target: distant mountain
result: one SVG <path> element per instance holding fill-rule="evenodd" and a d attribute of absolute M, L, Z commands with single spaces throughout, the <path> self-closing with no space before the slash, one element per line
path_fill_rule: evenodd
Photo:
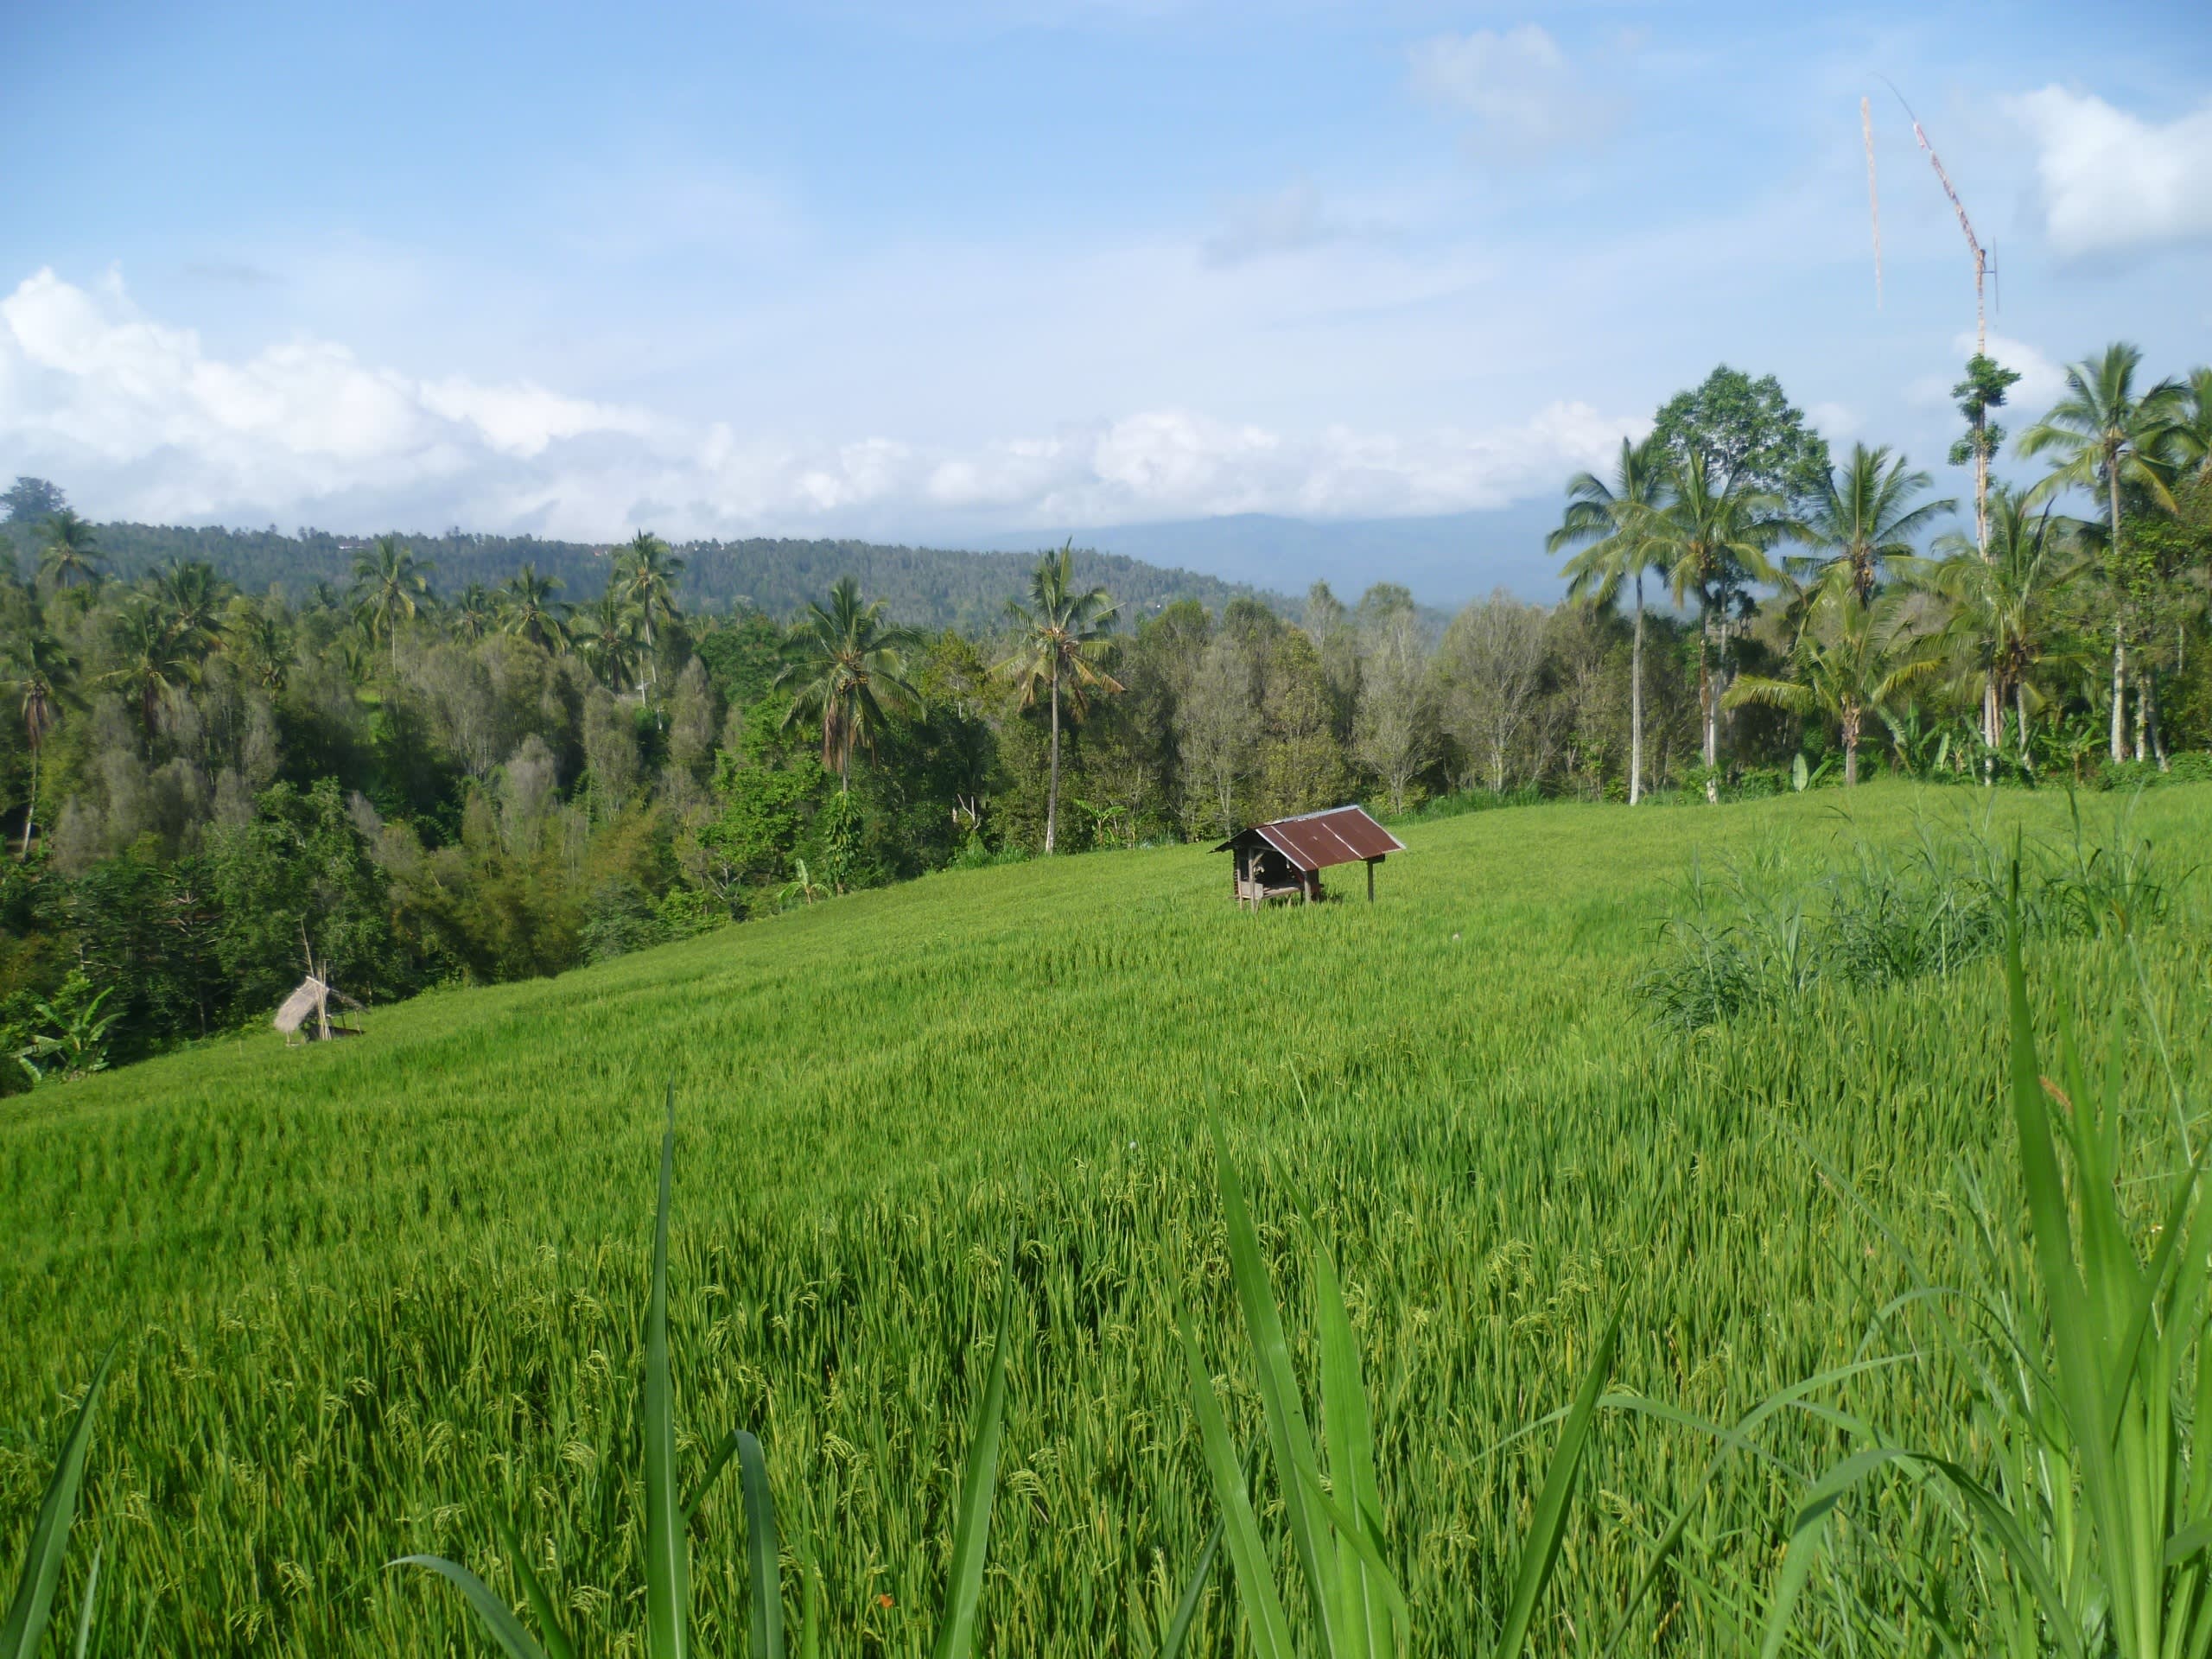
<path fill-rule="evenodd" d="M 1548 601 L 1560 595 L 1556 560 L 1543 551 L 1544 537 L 1559 521 L 1560 507 L 1551 501 L 1535 501 L 1496 510 L 1422 518 L 1321 521 L 1259 514 L 1105 527 L 1063 526 L 977 538 L 985 545 L 1006 548 L 1056 544 L 1065 539 L 1150 562 L 1205 571 L 1224 581 L 1300 594 L 1315 580 L 1326 580 L 1348 603 L 1375 581 L 1400 582 L 1427 605 L 1451 607 L 1502 586 L 1527 599 Z"/>
<path fill-rule="evenodd" d="M 1023 595 L 1040 543 L 1023 543 L 1024 551 L 969 551 L 833 540 L 751 539 L 683 544 L 684 603 L 693 607 L 720 608 L 740 600 L 785 619 L 823 596 L 838 576 L 852 575 L 869 598 L 885 600 L 894 620 L 917 626 L 984 632 L 1001 617 L 1007 601 Z M 372 538 L 308 530 L 298 533 L 116 524 L 98 527 L 99 546 L 118 576 L 136 577 L 177 559 L 202 559 L 243 589 L 258 592 L 276 584 L 297 597 L 323 582 L 341 591 L 350 583 L 354 558 Z M 451 531 L 441 536 L 408 535 L 402 537 L 418 556 L 435 562 L 434 587 L 446 597 L 472 582 L 497 587 L 526 561 L 562 580 L 569 601 L 592 599 L 603 588 L 612 552 L 607 546 Z M 1077 550 L 1078 579 L 1104 584 L 1132 620 L 1182 598 L 1194 598 L 1217 612 L 1234 596 L 1258 592 L 1255 586 L 1158 565 L 1125 553 Z M 1257 594 L 1295 616 L 1299 604 L 1279 592 Z"/>

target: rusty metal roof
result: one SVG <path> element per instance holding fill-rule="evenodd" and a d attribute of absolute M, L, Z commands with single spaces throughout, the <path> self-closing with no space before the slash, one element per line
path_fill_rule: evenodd
<path fill-rule="evenodd" d="M 1219 853 L 1253 839 L 1262 841 L 1300 869 L 1312 872 L 1350 862 L 1363 861 L 1405 850 L 1403 844 L 1357 805 L 1350 805 L 1250 826 L 1212 849 Z"/>

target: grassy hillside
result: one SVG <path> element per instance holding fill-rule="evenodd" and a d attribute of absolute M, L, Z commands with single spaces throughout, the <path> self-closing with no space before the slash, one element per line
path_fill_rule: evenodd
<path fill-rule="evenodd" d="M 1548 1437 L 1491 1455 L 1504 1435 L 1567 1402 L 1613 1297 L 1626 1297 L 1619 1384 L 1717 1419 L 1848 1355 L 1904 1277 L 1887 1244 L 1809 1166 L 1802 1135 L 1940 1268 L 1952 1261 L 1958 1169 L 1986 1168 L 2008 1193 L 1994 969 L 1806 1000 L 1688 1039 L 1656 1033 L 1630 988 L 1694 855 L 1824 867 L 1979 806 L 1977 794 L 1874 787 L 1715 810 L 1541 807 L 1419 825 L 1380 874 L 1378 901 L 1239 914 L 1220 858 L 1179 848 L 934 876 L 545 982 L 432 995 L 373 1014 L 358 1042 L 288 1052 L 273 1035 L 219 1045 L 29 1097 L 0 1118 L 0 1562 L 16 1560 L 73 1391 L 111 1338 L 126 1344 L 95 1443 L 84 1548 L 105 1543 L 117 1629 L 151 1621 L 151 1652 L 485 1653 L 442 1589 L 381 1565 L 418 1548 L 493 1563 L 493 1514 L 508 1511 L 602 1652 L 636 1622 L 634 1396 L 657 1134 L 670 1085 L 678 1121 L 673 1319 L 687 1459 L 735 1424 L 759 1427 L 794 1532 L 822 1559 L 837 1653 L 922 1652 L 940 1589 L 969 1398 L 964 1376 L 1012 1233 L 1023 1301 L 986 1615 L 993 1653 L 1148 1654 L 1211 1521 L 1172 1343 L 1173 1306 L 1191 1309 L 1249 1436 L 1255 1402 L 1233 1322 L 1203 1120 L 1219 1113 L 1254 1179 L 1281 1295 L 1301 1306 L 1301 1232 L 1282 1182 L 1294 1178 L 1338 1232 L 1374 1393 L 1390 1545 L 1429 1654 L 1471 1653 L 1497 1613 Z M 1609 1626 L 1647 1541 L 1703 1465 L 1694 1437 L 1619 1415 L 1605 1421 L 1539 1650 L 1584 1650 Z M 1696 1546 L 1701 1570 L 1767 1572 L 1802 1470 L 1834 1445 L 1802 1420 L 1777 1442 L 1782 1465 L 1733 1465 Z M 2202 882 L 2139 951 L 2184 1080 L 2212 1053 Z M 695 1553 L 705 1652 L 738 1652 L 745 1630 L 735 1485 L 709 1502 Z M 2148 794 L 2134 820 L 2169 868 L 2212 857 L 2212 787 Z M 1853 1384 L 1852 1408 L 1929 1436 L 1948 1421 L 1943 1379 L 1908 1368 Z M 2125 952 L 2074 942 L 2038 950 L 2037 980 L 2098 1007 L 2134 983 Z M 1638 1618 L 1637 1650 L 1725 1648 L 1726 1616 L 1667 1590 Z M 1997 825 L 2060 835 L 2064 801 L 2006 794 Z M 1229 1652 L 1216 1604 L 1198 1651 Z"/>

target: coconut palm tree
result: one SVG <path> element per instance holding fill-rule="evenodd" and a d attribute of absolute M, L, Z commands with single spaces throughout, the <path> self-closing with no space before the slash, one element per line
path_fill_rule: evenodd
<path fill-rule="evenodd" d="M 540 575 L 533 563 L 525 563 L 500 592 L 503 631 L 526 639 L 556 655 L 568 645 L 566 620 L 568 607 L 552 596 L 565 586 L 558 576 Z"/>
<path fill-rule="evenodd" d="M 117 690 L 138 707 L 144 731 L 149 738 L 157 731 L 162 715 L 180 702 L 187 689 L 197 677 L 199 659 L 173 632 L 158 603 L 149 595 L 137 595 L 118 616 L 114 638 L 115 667 L 99 677 L 96 683 Z"/>
<path fill-rule="evenodd" d="M 2169 439 L 2171 467 L 2177 477 L 2212 483 L 2212 366 L 2201 366 L 2190 371 L 2182 384 L 2181 397 Z"/>
<path fill-rule="evenodd" d="M 81 583 L 96 584 L 99 578 L 101 560 L 93 525 L 71 508 L 64 507 L 45 519 L 41 531 L 41 574 L 57 588 L 67 588 Z"/>
<path fill-rule="evenodd" d="M 371 548 L 357 555 L 353 566 L 355 611 L 372 639 L 384 638 L 389 641 L 393 668 L 397 670 L 397 639 L 402 625 L 416 619 L 430 602 L 429 575 L 435 570 L 434 563 L 420 559 L 394 535 L 378 536 Z"/>
<path fill-rule="evenodd" d="M 19 859 L 26 861 L 33 834 L 37 803 L 39 771 L 43 743 L 58 720 L 79 664 L 60 640 L 45 628 L 34 626 L 16 643 L 16 689 L 21 698 L 20 709 L 29 757 L 29 792 Z"/>
<path fill-rule="evenodd" d="M 2115 342 L 2098 358 L 2070 365 L 2066 372 L 2067 394 L 2018 441 L 2022 455 L 2051 454 L 2057 462 L 2051 474 L 2035 488 L 2037 500 L 2076 486 L 2101 495 L 2106 515 L 2106 543 L 2116 570 L 2124 563 L 2122 491 L 2136 489 L 2171 512 L 2174 505 L 2160 460 L 2183 414 L 2181 388 L 2169 379 L 2139 391 L 2135 384 L 2143 353 L 2131 343 Z M 2114 606 L 2113 631 L 2110 755 L 2114 763 L 2124 759 L 2126 670 L 2126 621 L 2123 606 Z"/>
<path fill-rule="evenodd" d="M 1932 558 L 1898 559 L 1896 567 L 1908 585 L 1937 597 L 1946 612 L 1936 638 L 1985 689 L 2000 715 L 2008 699 L 2013 706 L 2023 765 L 2029 763 L 2030 710 L 2046 700 L 2040 682 L 2051 671 L 2071 675 L 2084 664 L 2068 647 L 2067 601 L 2088 562 L 2079 543 L 2076 522 L 2031 505 L 2025 494 L 1999 485 L 1989 494 L 1987 558 L 1972 538 L 1956 531 L 1937 539 Z M 1994 748 L 2002 739 L 2001 724 L 1984 735 Z"/>
<path fill-rule="evenodd" d="M 174 563 L 153 577 L 152 595 L 164 622 L 180 649 L 201 657 L 220 643 L 226 585 L 207 563 L 198 561 Z"/>
<path fill-rule="evenodd" d="M 1933 478 L 1925 471 L 1908 471 L 1907 459 L 1883 446 L 1872 448 L 1857 442 L 1846 463 L 1833 469 L 1792 533 L 1821 551 L 1815 556 L 1787 561 L 1796 574 L 1814 584 L 1843 583 L 1862 605 L 1871 603 L 1888 561 L 1914 555 L 1916 538 L 1925 534 L 1937 518 L 1955 510 L 1954 499 L 1921 500 L 1933 487 Z"/>
<path fill-rule="evenodd" d="M 1074 718 L 1085 713 L 1090 692 L 1119 693 L 1123 688 L 1102 668 L 1116 608 L 1102 586 L 1078 591 L 1073 582 L 1071 539 L 1058 552 L 1044 554 L 1032 575 L 1029 606 L 1009 601 L 1007 614 L 1021 631 L 1016 652 L 1000 667 L 1017 685 L 1020 708 L 1034 707 L 1041 696 L 1049 704 L 1051 733 L 1045 852 L 1055 850 L 1061 753 L 1061 713 L 1064 702 Z"/>
<path fill-rule="evenodd" d="M 609 586 L 638 616 L 644 647 L 642 660 L 648 689 L 654 671 L 655 620 L 677 617 L 675 591 L 686 563 L 673 555 L 667 543 L 652 532 L 641 530 L 616 553 L 613 575 Z"/>
<path fill-rule="evenodd" d="M 1745 674 L 1730 684 L 1721 701 L 1729 708 L 1756 704 L 1780 709 L 1802 717 L 1823 713 L 1837 724 L 1845 753 L 1844 781 L 1848 788 L 1858 781 L 1858 752 L 1867 716 L 1882 715 L 1901 692 L 1942 672 L 1943 661 L 1910 632 L 1904 606 L 1892 595 L 1872 604 L 1861 603 L 1849 587 L 1840 585 L 1821 591 L 1792 654 L 1792 674 L 1788 679 Z"/>
<path fill-rule="evenodd" d="M 474 582 L 466 585 L 455 598 L 448 619 L 453 635 L 471 644 L 480 640 L 497 629 L 499 619 L 499 597 L 481 584 Z"/>
<path fill-rule="evenodd" d="M 1699 680 L 1704 763 L 1710 775 L 1719 766 L 1719 720 L 1732 657 L 1732 623 L 1750 609 L 1750 585 L 1776 575 L 1766 553 L 1789 525 L 1781 498 L 1736 481 L 1717 486 L 1705 455 L 1694 450 L 1670 463 L 1666 504 L 1654 522 L 1656 560 L 1667 572 L 1669 587 L 1677 605 L 1694 601 L 1699 612 Z M 1707 800 L 1718 800 L 1718 779 L 1707 775 Z"/>
<path fill-rule="evenodd" d="M 838 773 L 841 792 L 849 792 L 851 761 L 856 747 L 872 753 L 890 707 L 919 707 L 921 696 L 906 677 L 906 653 L 919 646 L 919 636 L 909 627 L 886 626 L 883 601 L 863 605 L 856 580 L 844 575 L 831 588 L 828 607 L 811 601 L 787 645 L 788 658 L 772 684 L 791 690 L 793 697 L 781 724 L 786 728 L 801 721 L 820 721 L 823 765 Z"/>
<path fill-rule="evenodd" d="M 596 602 L 584 608 L 571 620 L 571 642 L 601 683 L 620 693 L 633 684 L 640 649 L 639 613 L 610 583 Z"/>
<path fill-rule="evenodd" d="M 1583 550 L 1564 565 L 1570 597 L 1611 609 L 1616 604 L 1624 582 L 1630 584 L 1633 595 L 1629 801 L 1639 802 L 1643 772 L 1644 702 L 1643 650 L 1645 611 L 1643 579 L 1647 572 L 1659 568 L 1657 519 L 1666 499 L 1668 451 L 1662 442 L 1652 437 L 1637 446 L 1624 436 L 1611 484 L 1586 471 L 1573 477 L 1567 486 L 1568 503 L 1561 524 L 1547 537 L 1547 550 L 1554 554 L 1580 544 Z"/>
<path fill-rule="evenodd" d="M 232 601 L 226 619 L 226 651 L 255 683 L 271 693 L 283 690 L 294 657 L 294 642 L 276 599 L 257 602 L 243 597 Z"/>

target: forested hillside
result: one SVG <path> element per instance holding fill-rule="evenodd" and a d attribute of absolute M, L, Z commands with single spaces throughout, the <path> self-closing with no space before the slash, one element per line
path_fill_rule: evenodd
<path fill-rule="evenodd" d="M 853 541 L 750 538 L 681 543 L 686 605 L 709 611 L 741 606 L 786 620 L 849 575 L 897 621 L 930 630 L 985 631 L 998 625 L 1006 603 L 1023 593 L 1035 552 L 974 552 Z M 353 582 L 354 562 L 372 537 L 304 528 L 289 535 L 279 531 L 105 524 L 96 533 L 113 574 L 129 579 L 149 575 L 174 563 L 200 561 L 243 591 L 259 594 L 277 584 L 295 604 L 309 599 L 318 583 L 342 591 Z M 614 550 L 609 546 L 448 531 L 441 535 L 401 537 L 418 558 L 435 566 L 441 587 L 456 591 L 474 582 L 495 588 L 525 562 L 562 583 L 569 598 L 586 596 L 604 586 Z M 1257 594 L 1251 587 L 1115 554 L 1077 550 L 1077 571 L 1083 581 L 1108 586 L 1132 619 L 1152 613 L 1179 599 L 1192 599 L 1215 611 L 1233 597 Z"/>
<path fill-rule="evenodd" d="M 1402 586 L 1380 580 L 1349 603 L 1318 582 L 1295 606 L 1219 586 L 1175 597 L 1177 573 L 1077 555 L 979 557 L 832 543 L 675 548 L 645 532 L 608 550 L 492 537 L 336 539 L 118 531 L 81 519 L 54 486 L 23 479 L 9 497 L 37 568 L 0 568 L 10 717 L 0 728 L 0 1046 L 17 1088 L 264 1019 L 313 956 L 354 994 L 383 1001 L 442 983 L 526 978 L 953 864 L 1222 836 L 1254 821 L 1360 800 L 1391 815 L 1547 797 L 1716 803 L 1893 772 L 1959 785 L 2128 785 L 2208 772 L 2212 747 L 2212 371 L 2152 383 L 2124 344 L 2072 370 L 2074 391 L 2021 437 L 2056 465 L 2035 491 L 1942 497 L 1934 477 L 1882 447 L 1834 457 L 1776 383 L 1724 368 L 1669 403 L 1606 477 L 1572 479 L 1553 543 L 1572 597 L 1548 608 L 1497 592 L 1436 626 Z M 1966 458 L 1983 474 L 2003 373 L 1978 358 L 1962 390 Z M 2113 488 L 2101 434 L 2124 415 L 2135 446 Z M 2088 496 L 2103 518 L 2063 512 Z"/>

